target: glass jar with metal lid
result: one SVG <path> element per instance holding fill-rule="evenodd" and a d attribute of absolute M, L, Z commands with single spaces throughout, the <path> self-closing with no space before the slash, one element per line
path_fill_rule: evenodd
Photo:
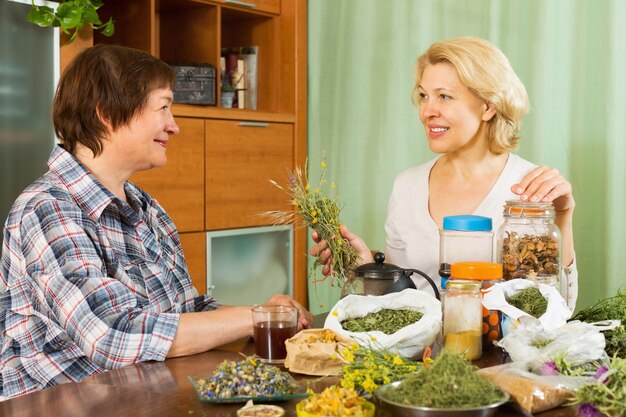
<path fill-rule="evenodd" d="M 482 304 L 481 285 L 480 281 L 460 280 L 452 279 L 447 282 L 444 306 L 444 347 L 449 351 L 462 354 L 469 360 L 479 359 L 482 354 Z"/>
<path fill-rule="evenodd" d="M 497 245 L 498 251 L 497 256 L 503 267 L 503 276 L 505 280 L 517 278 L 530 279 L 537 282 L 553 285 L 559 289 L 559 278 L 561 267 L 561 234 L 558 226 L 554 223 L 555 211 L 551 202 L 525 202 L 514 200 L 506 201 L 503 214 L 504 221 L 498 232 Z"/>
<path fill-rule="evenodd" d="M 460 262 L 451 265 L 451 280 L 472 280 L 480 283 L 481 287 L 481 294 L 484 294 L 485 290 L 502 280 L 502 264 L 491 262 Z M 491 311 L 482 306 L 482 347 L 483 351 L 494 348 L 493 342 L 498 340 L 502 337 L 501 324 L 501 314 L 498 310 Z"/>

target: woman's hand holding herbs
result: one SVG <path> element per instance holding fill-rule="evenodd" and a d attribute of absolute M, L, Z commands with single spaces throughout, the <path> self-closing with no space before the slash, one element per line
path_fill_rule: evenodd
<path fill-rule="evenodd" d="M 315 229 L 312 233 L 312 239 L 317 243 L 309 251 L 310 255 L 317 257 L 319 264 L 324 265 L 322 269 L 322 275 L 327 276 L 333 272 L 331 268 L 331 257 L 332 253 L 327 240 L 322 240 Z M 341 225 L 339 229 L 341 236 L 347 240 L 351 246 L 355 249 L 359 256 L 359 257 L 356 261 L 356 266 L 368 263 L 374 262 L 370 249 L 364 241 L 357 235 L 349 231 L 345 225 Z"/>

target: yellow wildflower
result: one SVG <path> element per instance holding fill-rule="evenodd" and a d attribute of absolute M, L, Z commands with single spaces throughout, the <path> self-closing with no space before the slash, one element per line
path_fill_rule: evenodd
<path fill-rule="evenodd" d="M 318 223 L 318 219 L 316 218 L 315 217 L 312 221 L 312 224 L 317 224 Z"/>
<path fill-rule="evenodd" d="M 331 313 L 332 316 L 337 317 L 338 317 L 338 312 L 337 310 L 333 310 Z"/>
<path fill-rule="evenodd" d="M 400 366 L 403 365 L 404 361 L 403 363 L 402 357 L 401 359 L 398 355 L 395 355 L 393 358 L 392 364 L 396 366 Z"/>
<path fill-rule="evenodd" d="M 314 209 L 311 213 L 311 214 L 313 217 L 317 216 L 317 211 L 315 210 Z"/>
<path fill-rule="evenodd" d="M 326 168 L 326 164 L 325 161 L 322 161 L 321 163 L 321 167 L 324 168 Z"/>

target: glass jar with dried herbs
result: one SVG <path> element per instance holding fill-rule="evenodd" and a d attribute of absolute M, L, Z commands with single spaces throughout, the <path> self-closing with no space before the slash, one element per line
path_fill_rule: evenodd
<path fill-rule="evenodd" d="M 506 280 L 518 278 L 530 279 L 536 282 L 555 286 L 560 291 L 559 280 L 561 265 L 561 234 L 558 226 L 554 223 L 555 211 L 551 202 L 526 202 L 515 200 L 506 201 L 503 212 L 504 222 L 498 232 L 498 260 L 503 264 L 503 278 Z"/>

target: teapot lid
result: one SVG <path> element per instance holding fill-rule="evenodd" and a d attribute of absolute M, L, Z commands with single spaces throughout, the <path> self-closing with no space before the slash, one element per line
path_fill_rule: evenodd
<path fill-rule="evenodd" d="M 399 267 L 393 264 L 384 263 L 385 257 L 384 253 L 378 251 L 374 256 L 374 262 L 361 265 L 355 269 L 355 273 L 357 277 L 363 277 L 369 279 L 394 279 L 398 276 L 404 275 L 405 269 Z"/>

